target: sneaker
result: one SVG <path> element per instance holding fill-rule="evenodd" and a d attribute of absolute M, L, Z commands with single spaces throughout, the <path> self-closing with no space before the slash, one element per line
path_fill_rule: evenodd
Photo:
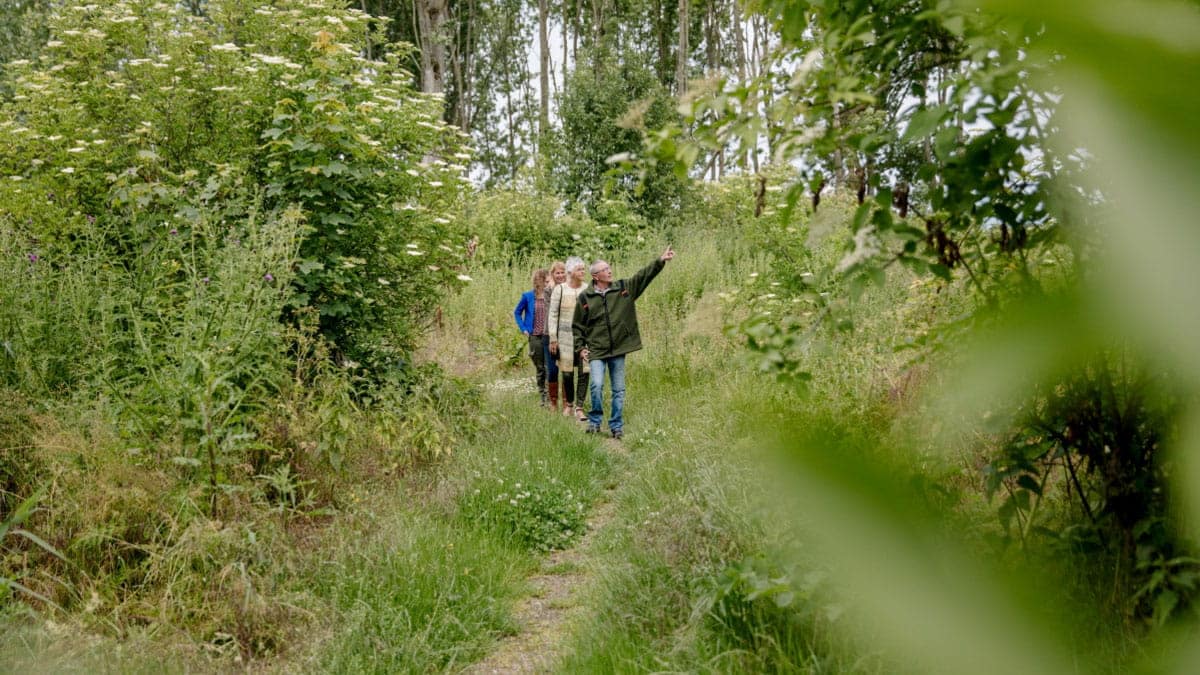
<path fill-rule="evenodd" d="M 589 424 L 586 429 L 584 433 L 591 434 L 599 434 L 601 430 L 598 425 L 593 425 Z"/>
<path fill-rule="evenodd" d="M 623 434 L 622 430 L 618 429 L 611 432 L 613 440 L 620 440 L 623 438 Z"/>

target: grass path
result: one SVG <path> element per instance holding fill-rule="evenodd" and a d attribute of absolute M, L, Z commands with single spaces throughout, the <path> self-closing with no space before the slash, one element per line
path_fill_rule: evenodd
<path fill-rule="evenodd" d="M 501 641 L 496 650 L 486 658 L 464 671 L 471 674 L 507 674 L 544 672 L 561 659 L 573 626 L 587 608 L 582 603 L 595 579 L 595 564 L 590 554 L 596 534 L 612 520 L 615 508 L 613 502 L 607 499 L 595 507 L 588 521 L 588 532 L 577 545 L 569 549 L 554 552 L 546 558 L 537 574 L 528 580 L 533 592 L 514 609 L 514 617 L 520 628 L 520 632 Z"/>
<path fill-rule="evenodd" d="M 519 632 L 504 638 L 488 656 L 462 671 L 471 675 L 536 673 L 550 671 L 553 665 L 562 659 L 573 629 L 589 609 L 584 603 L 596 581 L 597 562 L 594 555 L 594 548 L 597 537 L 614 519 L 616 506 L 613 500 L 619 479 L 610 481 L 589 513 L 585 535 L 571 547 L 551 552 L 542 560 L 537 572 L 527 580 L 530 591 L 512 611 Z M 524 387 L 522 380 L 498 380 L 485 387 L 492 392 L 519 390 Z M 628 455 L 627 449 L 617 441 L 606 439 L 602 441 L 604 451 L 616 455 Z M 501 405 L 493 396 L 492 405 Z M 558 422 L 548 416 L 547 422 Z"/>

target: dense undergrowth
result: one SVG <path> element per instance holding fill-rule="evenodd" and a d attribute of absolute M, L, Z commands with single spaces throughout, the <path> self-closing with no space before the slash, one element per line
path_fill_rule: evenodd
<path fill-rule="evenodd" d="M 920 347 L 975 304 L 969 291 L 893 269 L 883 283 L 850 295 L 829 284 L 835 306 L 806 309 L 762 244 L 781 240 L 813 275 L 844 255 L 852 206 L 836 199 L 790 226 L 750 221 L 739 237 L 699 228 L 673 236 L 679 254 L 639 303 L 646 349 L 630 358 L 626 456 L 615 455 L 569 421 L 545 416 L 530 389 L 479 394 L 479 388 L 436 377 L 409 390 L 403 416 L 379 415 L 386 398 L 367 407 L 335 389 L 285 388 L 263 438 L 292 459 L 255 479 L 256 490 L 232 494 L 217 519 L 206 517 L 203 496 L 153 464 L 130 462 L 128 445 L 94 405 L 33 406 L 14 394 L 5 408 L 6 447 L 26 453 L 49 479 L 40 511 L 21 525 L 44 539 L 63 559 L 32 545 L 9 547 L 5 562 L 25 586 L 47 598 L 38 615 L 9 603 L 3 648 L 13 664 L 135 669 L 220 669 L 249 659 L 266 668 L 375 672 L 453 670 L 482 658 L 502 635 L 518 630 L 510 612 L 543 551 L 573 545 L 602 487 L 611 487 L 617 515 L 599 536 L 590 565 L 598 577 L 559 669 L 565 672 L 701 671 L 882 672 L 914 666 L 915 661 L 863 612 L 872 601 L 838 577 L 827 520 L 840 517 L 817 502 L 822 484 L 874 476 L 882 508 L 905 504 L 890 525 L 924 543 L 933 569 L 960 554 L 967 569 L 996 570 L 999 579 L 1033 575 L 1035 583 L 994 582 L 989 588 L 1021 606 L 1032 592 L 1048 604 L 1033 613 L 1041 621 L 1059 620 L 1062 644 L 1105 646 L 1070 652 L 1087 670 L 1123 667 L 1152 649 L 1111 571 L 1115 560 L 1055 539 L 1015 542 L 985 477 L 1015 427 L 986 428 L 955 417 L 932 393 L 953 381 L 958 355 Z M 526 276 L 519 266 L 483 261 L 469 271 L 475 282 L 441 304 L 442 327 L 430 331 L 426 356 L 478 383 L 533 380 L 508 321 Z M 784 313 L 813 321 L 807 341 L 773 342 L 759 318 Z M 1073 502 L 1048 490 L 1037 515 L 1046 529 L 1077 523 Z M 613 253 L 618 276 L 636 271 L 665 241 L 649 233 L 641 246 Z M 340 469 L 312 457 L 331 429 L 340 436 Z M 1081 606 L 1094 621 L 1061 620 Z M 749 209 L 749 190 L 730 203 Z"/>

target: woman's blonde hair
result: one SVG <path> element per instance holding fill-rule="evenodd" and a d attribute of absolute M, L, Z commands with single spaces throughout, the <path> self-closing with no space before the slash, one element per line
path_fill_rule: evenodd
<path fill-rule="evenodd" d="M 555 270 L 561 267 L 565 273 L 566 269 L 566 264 L 562 261 L 556 261 L 552 263 L 549 269 L 549 273 L 552 275 Z"/>
<path fill-rule="evenodd" d="M 580 258 L 576 256 L 572 256 L 567 259 L 565 265 L 565 270 L 569 275 L 574 269 L 582 267 L 585 265 L 584 261 Z"/>

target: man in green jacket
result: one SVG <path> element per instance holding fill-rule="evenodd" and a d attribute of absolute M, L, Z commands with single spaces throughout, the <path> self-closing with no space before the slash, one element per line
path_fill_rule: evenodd
<path fill-rule="evenodd" d="M 591 265 L 592 285 L 578 297 L 573 318 L 572 331 L 576 347 L 580 348 L 581 357 L 588 362 L 590 369 L 591 408 L 588 414 L 587 433 L 599 433 L 603 414 L 603 390 L 605 371 L 609 373 L 611 392 L 609 429 L 614 439 L 621 439 L 623 435 L 623 410 L 625 391 L 625 355 L 642 348 L 635 306 L 635 302 L 649 284 L 674 256 L 675 252 L 669 246 L 659 258 L 630 278 L 614 282 L 611 267 L 606 261 L 598 260 Z"/>

